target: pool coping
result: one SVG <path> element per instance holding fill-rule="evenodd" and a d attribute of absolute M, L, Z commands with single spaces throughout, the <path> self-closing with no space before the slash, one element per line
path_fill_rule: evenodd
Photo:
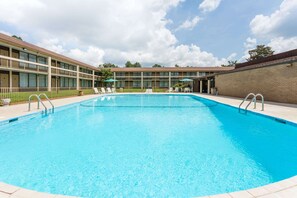
<path fill-rule="evenodd" d="M 200 196 L 200 198 L 255 198 L 253 197 L 266 198 L 293 197 L 297 195 L 297 176 L 295 176 L 276 182 L 255 188 L 239 191 L 221 194 L 214 195 Z M 6 198 L 30 198 L 34 197 L 43 198 L 63 198 L 76 197 L 72 196 L 53 194 L 47 193 L 30 190 L 23 188 L 0 182 L 0 197 Z M 36 112 L 25 115 L 19 116 L 14 117 L 0 121 L 0 125 L 7 124 L 11 122 L 13 119 L 20 120 L 41 115 L 41 110 Z M 297 122 L 288 121 L 282 118 L 269 115 L 258 112 L 248 110 L 248 112 L 256 115 L 265 117 L 271 119 L 280 119 L 284 121 L 288 124 L 293 125 L 297 127 Z M 182 95 L 192 95 L 200 97 L 204 99 L 214 101 L 220 104 L 233 108 L 239 108 L 232 105 L 218 101 L 214 99 L 207 98 L 207 95 L 203 95 L 194 93 L 182 93 Z M 96 97 L 74 102 L 64 105 L 62 105 L 56 108 L 59 111 L 81 103 L 87 101 L 92 100 Z M 118 93 L 116 94 L 107 94 L 95 95 L 98 97 L 102 96 L 121 95 L 128 94 L 126 95 L 135 94 L 146 94 L 144 93 Z M 181 95 L 181 93 L 152 93 L 155 94 L 166 94 Z"/>

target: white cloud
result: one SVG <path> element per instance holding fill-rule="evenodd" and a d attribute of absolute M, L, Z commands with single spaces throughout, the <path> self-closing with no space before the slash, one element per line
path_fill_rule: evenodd
<path fill-rule="evenodd" d="M 269 16 L 261 15 L 263 14 L 257 15 L 256 15 L 250 23 L 250 27 L 253 34 L 259 37 L 267 37 L 272 38 L 278 36 L 286 36 L 290 37 L 291 36 L 296 35 L 297 29 L 296 23 L 297 13 L 297 0 L 283 0 L 283 1 L 278 9 Z"/>
<path fill-rule="evenodd" d="M 257 39 L 255 38 L 248 37 L 244 43 L 244 49 L 245 47 L 244 55 L 238 60 L 241 62 L 247 61 L 245 60 L 248 59 L 250 56 L 248 52 L 251 50 L 256 48 L 257 44 Z"/>
<path fill-rule="evenodd" d="M 113 1 L 107 0 L 87 0 L 83 1 L 75 0 L 27 0 L 26 2 L 22 0 L 2 0 L 0 10 L 0 21 L 15 27 L 26 35 L 23 39 L 27 41 L 34 40 L 43 47 L 65 55 L 68 55 L 83 62 L 97 65 L 103 62 L 110 62 L 122 65 L 128 60 L 133 61 L 139 61 L 144 65 L 148 65 L 157 62 L 167 66 L 176 64 L 201 66 L 220 65 L 223 60 L 220 60 L 212 54 L 204 51 L 195 45 L 179 45 L 176 36 L 165 26 L 171 22 L 165 17 L 170 9 L 180 4 L 183 0 L 144 0 L 140 1 L 132 0 Z M 192 25 L 199 22 L 198 18 L 192 21 Z M 192 28 L 190 23 L 187 27 Z"/>
<path fill-rule="evenodd" d="M 268 46 L 272 47 L 272 48 L 275 52 L 276 53 L 284 52 L 285 51 L 292 50 L 297 48 L 297 36 L 289 38 L 287 38 L 287 39 L 283 37 L 279 37 L 271 39 L 271 40 L 268 44 Z"/>
<path fill-rule="evenodd" d="M 244 42 L 244 47 L 249 50 L 252 49 L 254 49 L 256 47 L 257 43 L 257 39 L 255 38 L 248 37 L 246 40 L 245 44 Z"/>
<path fill-rule="evenodd" d="M 176 30 L 177 31 L 183 29 L 192 30 L 198 23 L 201 19 L 199 16 L 195 16 L 192 20 L 189 20 L 189 19 L 183 22 Z"/>
<path fill-rule="evenodd" d="M 218 8 L 218 7 L 220 4 L 221 0 L 203 0 L 203 2 L 199 5 L 199 9 L 203 11 L 204 12 L 209 12 L 213 11 Z"/>
<path fill-rule="evenodd" d="M 86 60 L 87 62 L 88 63 L 92 65 L 97 66 L 100 64 L 104 63 L 103 61 L 103 57 L 105 53 L 103 50 L 93 46 L 89 46 L 87 50 L 85 51 L 75 48 L 77 49 L 72 49 L 68 52 L 67 53 L 68 56 L 73 58 L 80 57 L 81 60 Z"/>

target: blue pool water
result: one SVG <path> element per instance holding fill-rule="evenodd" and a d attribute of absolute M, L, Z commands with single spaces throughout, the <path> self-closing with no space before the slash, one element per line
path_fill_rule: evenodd
<path fill-rule="evenodd" d="M 26 119 L 0 126 L 0 181 L 30 189 L 46 192 L 87 197 L 183 197 L 198 196 L 235 191 L 259 186 L 284 179 L 297 174 L 297 127 L 289 124 L 283 124 L 266 117 L 255 115 L 251 113 L 241 114 L 236 109 L 194 96 L 188 95 L 118 95 L 114 96 L 102 97 L 67 107 L 45 117 L 37 115 L 30 119 Z"/>

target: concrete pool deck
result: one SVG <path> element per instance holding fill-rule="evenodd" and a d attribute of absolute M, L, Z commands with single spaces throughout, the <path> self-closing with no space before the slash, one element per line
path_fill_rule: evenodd
<path fill-rule="evenodd" d="M 252 189 L 229 193 L 216 195 L 205 196 L 202 198 L 250 198 L 254 197 L 269 198 L 278 198 L 297 197 L 297 176 L 295 176 L 278 182 Z M 260 103 L 257 104 L 257 109 L 252 109 L 252 104 L 249 110 L 266 115 L 275 117 L 297 123 L 297 105 L 287 104 L 278 103 L 266 102 L 264 111 L 260 111 Z M 0 198 L 30 198 L 34 197 L 47 198 L 59 198 L 68 197 L 70 196 L 48 194 L 25 189 L 0 182 Z M 20 116 L 28 115 L 37 112 L 41 112 L 42 108 L 38 110 L 37 108 L 37 103 L 32 103 L 32 111 L 28 112 L 28 103 L 24 104 L 19 104 L 10 106 L 0 107 L 0 121 L 7 120 Z M 236 107 L 241 103 L 242 99 L 221 96 L 217 96 L 202 94 L 193 94 L 201 97 Z M 85 95 L 87 96 L 82 96 L 67 98 L 52 100 L 53 104 L 57 107 L 79 102 L 90 99 L 98 97 L 100 95 Z"/>

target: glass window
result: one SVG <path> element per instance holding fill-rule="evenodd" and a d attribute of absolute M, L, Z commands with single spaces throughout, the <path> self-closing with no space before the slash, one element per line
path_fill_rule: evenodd
<path fill-rule="evenodd" d="M 172 72 L 171 75 L 174 76 L 179 76 L 179 72 Z"/>
<path fill-rule="evenodd" d="M 124 88 L 125 86 L 125 81 L 117 81 L 116 83 L 116 87 L 120 88 Z"/>
<path fill-rule="evenodd" d="M 160 76 L 169 76 L 169 72 L 160 72 Z"/>
<path fill-rule="evenodd" d="M 22 50 L 19 54 L 19 58 L 22 60 L 26 60 L 27 62 L 29 60 L 28 53 L 22 52 Z M 21 67 L 25 67 L 29 64 L 25 63 L 20 62 L 19 65 Z"/>
<path fill-rule="evenodd" d="M 144 88 L 151 88 L 152 86 L 152 82 L 150 81 L 145 81 L 143 82 L 144 84 L 143 83 Z"/>
<path fill-rule="evenodd" d="M 169 86 L 169 82 L 167 81 L 160 81 L 160 82 L 159 86 L 162 87 L 168 87 Z"/>
<path fill-rule="evenodd" d="M 37 62 L 37 56 L 32 54 L 29 54 L 29 61 L 32 62 Z M 36 65 L 34 64 L 29 64 L 29 68 L 36 69 Z"/>
<path fill-rule="evenodd" d="M 19 77 L 20 75 L 20 86 L 21 88 L 26 87 L 28 87 L 28 74 L 26 73 L 20 73 Z"/>
<path fill-rule="evenodd" d="M 138 87 L 137 88 L 141 87 L 141 81 L 133 81 L 132 87 L 133 86 L 134 88 Z"/>
<path fill-rule="evenodd" d="M 152 72 L 144 72 L 144 74 L 143 72 L 144 76 L 152 76 Z"/>
<path fill-rule="evenodd" d="M 46 87 L 47 85 L 47 78 L 46 77 L 48 76 L 44 75 L 39 75 L 39 87 Z"/>
<path fill-rule="evenodd" d="M 37 83 L 36 78 L 36 74 L 29 74 L 29 87 L 36 87 L 36 81 Z"/>

